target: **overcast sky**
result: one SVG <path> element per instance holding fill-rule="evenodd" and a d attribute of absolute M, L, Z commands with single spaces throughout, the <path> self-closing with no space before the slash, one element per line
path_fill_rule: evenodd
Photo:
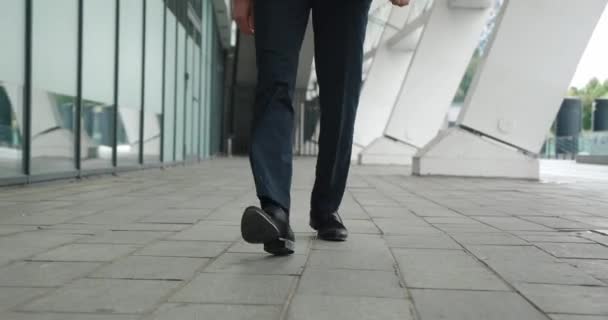
<path fill-rule="evenodd" d="M 608 7 L 604 12 L 584 55 L 580 63 L 576 74 L 572 82 L 572 86 L 583 87 L 591 78 L 596 77 L 603 81 L 608 79 Z"/>

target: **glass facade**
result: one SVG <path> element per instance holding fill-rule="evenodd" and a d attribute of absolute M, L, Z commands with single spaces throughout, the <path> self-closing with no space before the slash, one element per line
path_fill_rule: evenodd
<path fill-rule="evenodd" d="M 28 181 L 29 177 L 43 179 L 47 176 L 74 177 L 91 172 L 111 172 L 116 168 L 179 163 L 185 160 L 198 161 L 219 152 L 222 138 L 221 133 L 223 102 L 223 71 L 224 57 L 211 1 L 186 0 L 0 0 L 0 155 L 0 184 L 5 181 Z"/>

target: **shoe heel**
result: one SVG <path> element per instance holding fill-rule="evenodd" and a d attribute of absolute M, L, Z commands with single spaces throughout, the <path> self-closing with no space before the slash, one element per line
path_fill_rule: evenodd
<path fill-rule="evenodd" d="M 292 255 L 295 251 L 295 242 L 287 239 L 280 238 L 266 243 L 264 243 L 264 250 L 269 253 L 278 256 Z"/>
<path fill-rule="evenodd" d="M 279 238 L 280 234 L 279 230 L 268 215 L 260 209 L 255 207 L 248 207 L 245 211 L 242 217 L 241 224 L 241 233 L 244 240 L 249 243 L 258 244 L 270 242 Z"/>

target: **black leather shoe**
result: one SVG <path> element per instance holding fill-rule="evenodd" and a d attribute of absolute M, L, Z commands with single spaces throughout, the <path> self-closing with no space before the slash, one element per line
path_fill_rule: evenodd
<path fill-rule="evenodd" d="M 316 216 L 311 214 L 310 226 L 318 232 L 318 238 L 328 241 L 345 241 L 348 236 L 348 232 L 341 218 L 337 212 L 335 212 L 330 214 L 323 217 Z"/>
<path fill-rule="evenodd" d="M 270 206 L 263 209 L 255 207 L 248 207 L 244 212 L 241 223 L 241 231 L 243 239 L 249 243 L 260 244 L 264 244 L 265 251 L 274 255 L 288 255 L 294 253 L 295 243 L 294 235 L 289 225 L 289 218 L 287 214 L 283 209 L 274 206 Z"/>

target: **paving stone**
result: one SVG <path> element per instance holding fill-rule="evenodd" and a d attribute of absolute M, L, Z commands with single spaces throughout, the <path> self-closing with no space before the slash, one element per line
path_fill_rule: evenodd
<path fill-rule="evenodd" d="M 72 242 L 82 237 L 78 235 L 72 235 L 57 233 L 50 231 L 34 231 L 32 232 L 24 232 L 3 237 L 0 242 L 0 265 L 4 264 L 13 260 L 23 259 L 27 257 L 47 250 L 50 248 Z"/>
<path fill-rule="evenodd" d="M 545 320 L 548 318 L 540 312 L 524 299 L 515 293 L 511 292 L 473 291 L 415 289 L 412 293 L 417 311 L 420 315 L 420 320 L 437 320 L 441 319 L 460 320 L 470 320 L 474 319 L 493 320 L 532 320 L 536 319 L 541 320 Z"/>
<path fill-rule="evenodd" d="M 320 320 L 340 320 L 363 319 L 388 320 L 407 320 L 414 319 L 412 306 L 408 300 L 400 299 L 375 298 L 365 297 L 345 297 L 331 296 L 309 295 L 302 295 L 296 294 L 290 306 L 287 317 L 288 320 L 307 320 L 311 319 Z"/>
<path fill-rule="evenodd" d="M 608 231 L 604 231 L 602 234 L 594 232 L 587 232 L 581 235 L 584 238 L 591 241 L 602 244 L 608 247 Z M 598 232 L 600 231 L 599 229 Z"/>
<path fill-rule="evenodd" d="M 7 310 L 38 296 L 42 295 L 48 291 L 48 288 L 22 288 L 0 287 L 0 312 L 3 310 Z"/>
<path fill-rule="evenodd" d="M 5 320 L 138 320 L 140 316 L 134 315 L 110 315 L 79 313 L 46 313 L 18 312 L 10 312 L 4 313 L 0 312 L 0 319 Z"/>
<path fill-rule="evenodd" d="M 101 265 L 98 263 L 76 262 L 18 262 L 0 269 L 0 286 L 31 287 L 51 287 L 60 286 L 67 283 L 72 280 L 83 276 L 89 273 Z"/>
<path fill-rule="evenodd" d="M 546 226 L 547 227 L 557 229 L 582 229 L 587 230 L 592 226 L 579 222 L 565 219 L 558 217 L 542 217 L 528 216 L 522 219 Z"/>
<path fill-rule="evenodd" d="M 242 274 L 256 274 L 279 275 L 298 275 L 302 273 L 306 260 L 306 256 L 302 255 L 294 255 L 286 257 L 277 257 L 266 254 L 230 253 L 224 253 L 203 270 L 207 272 L 237 273 Z"/>
<path fill-rule="evenodd" d="M 590 244 L 568 243 L 539 243 L 537 246 L 557 257 L 563 258 L 602 259 L 608 259 L 608 247 L 598 244 Z"/>
<path fill-rule="evenodd" d="M 458 242 L 462 244 L 471 245 L 526 245 L 527 242 L 517 237 L 507 233 L 449 233 Z"/>
<path fill-rule="evenodd" d="M 87 261 L 91 262 L 100 261 L 110 261 L 134 251 L 139 247 L 134 245 L 118 244 L 69 244 L 35 256 L 30 260 L 37 261 Z"/>
<path fill-rule="evenodd" d="M 147 320 L 172 320 L 181 319 L 196 320 L 211 319 L 234 320 L 280 320 L 281 307 L 272 305 L 209 305 L 187 304 L 164 304 L 150 317 L 144 318 Z"/>
<path fill-rule="evenodd" d="M 13 234 L 25 231 L 32 231 L 36 230 L 36 226 L 26 226 L 6 225 L 0 225 L 0 236 L 4 236 Z"/>
<path fill-rule="evenodd" d="M 133 253 L 136 255 L 170 257 L 182 257 L 205 258 L 213 258 L 219 255 L 230 246 L 230 242 L 198 241 L 158 241 L 143 248 Z"/>
<path fill-rule="evenodd" d="M 334 242 L 317 239 L 312 240 L 312 248 L 316 250 L 334 250 L 351 251 L 355 250 L 360 251 L 371 251 L 386 250 L 386 243 L 382 236 L 378 235 L 357 234 L 353 234 L 348 236 L 348 241 L 344 242 Z M 299 251 L 299 247 L 295 250 Z"/>
<path fill-rule="evenodd" d="M 370 217 L 374 218 L 382 218 L 405 219 L 415 219 L 416 217 L 411 211 L 404 207 L 400 206 L 383 207 L 379 206 L 367 206 L 366 210 L 369 214 Z"/>
<path fill-rule="evenodd" d="M 438 231 L 433 232 L 434 229 L 426 222 L 422 218 L 408 219 L 388 219 L 380 218 L 378 219 L 374 219 L 374 223 L 379 227 L 383 234 L 411 234 L 412 228 L 419 228 L 423 227 L 428 228 L 429 233 L 435 233 Z"/>
<path fill-rule="evenodd" d="M 371 220 L 346 220 L 345 218 L 344 223 L 348 230 L 350 234 L 380 234 L 380 230 L 376 226 Z"/>
<path fill-rule="evenodd" d="M 27 311 L 76 312 L 105 313 L 143 313 L 149 310 L 167 294 L 178 286 L 179 282 L 171 281 L 133 280 L 99 279 L 80 279 L 22 307 L 21 310 Z"/>
<path fill-rule="evenodd" d="M 548 313 L 560 313 L 598 315 L 608 315 L 608 287 L 571 286 L 540 284 L 516 284 L 518 290 L 544 311 Z"/>
<path fill-rule="evenodd" d="M 291 276 L 263 275 L 241 274 L 227 274 L 201 273 L 187 285 L 171 297 L 168 301 L 175 302 L 204 303 L 239 304 L 269 304 L 282 305 L 287 299 L 290 289 L 295 283 L 295 277 Z"/>
<path fill-rule="evenodd" d="M 512 230 L 525 230 L 544 231 L 548 231 L 553 230 L 541 225 L 513 217 L 477 217 L 475 218 L 494 227 L 498 229 L 507 231 Z"/>
<path fill-rule="evenodd" d="M 486 245 L 467 245 L 466 248 L 472 252 L 477 258 L 484 261 L 489 260 L 495 261 L 496 263 L 503 262 L 507 263 L 513 261 L 527 261 L 546 262 L 548 263 L 556 261 L 556 258 L 534 246 L 520 246 Z"/>
<path fill-rule="evenodd" d="M 192 278 L 195 272 L 209 261 L 209 259 L 195 258 L 171 257 L 130 256 L 120 259 L 102 268 L 89 276 L 94 278 L 140 279 L 159 280 L 183 280 Z"/>
<path fill-rule="evenodd" d="M 394 249 L 393 251 L 399 264 L 399 268 L 408 288 L 462 289 L 475 290 L 501 290 L 508 291 L 509 289 L 503 282 L 484 266 L 463 251 L 453 250 L 402 249 Z"/>
<path fill-rule="evenodd" d="M 172 234 L 172 232 L 152 231 L 109 231 L 90 237 L 83 237 L 76 242 L 81 243 L 100 243 L 123 244 L 145 244 L 153 241 L 158 239 L 166 237 Z"/>
<path fill-rule="evenodd" d="M 568 315 L 553 314 L 549 315 L 552 320 L 608 320 L 608 316 L 597 316 L 577 315 Z"/>
<path fill-rule="evenodd" d="M 212 212 L 209 210 L 203 210 L 197 209 L 193 210 L 173 209 L 169 209 L 164 212 L 146 216 L 137 221 L 139 222 L 146 223 L 159 223 L 182 224 L 192 224 L 196 223 L 200 220 L 205 219 Z"/>
<path fill-rule="evenodd" d="M 448 236 L 441 234 L 436 235 L 394 235 L 396 236 L 389 235 L 385 237 L 389 247 L 394 248 L 409 248 L 432 249 L 456 249 L 461 251 L 462 247 Z"/>
<path fill-rule="evenodd" d="M 531 243 L 540 243 L 544 242 L 557 243 L 593 243 L 593 241 L 580 237 L 578 232 L 574 233 L 566 232 L 538 232 L 534 233 L 529 233 L 517 234 L 517 236 Z"/>
<path fill-rule="evenodd" d="M 433 226 L 444 232 L 449 234 L 466 233 L 498 233 L 502 231 L 490 226 L 484 225 L 462 224 L 438 224 Z"/>
<path fill-rule="evenodd" d="M 432 224 L 465 224 L 480 225 L 481 223 L 473 219 L 467 217 L 461 216 L 455 216 L 451 217 L 425 217 L 424 220 Z"/>
<path fill-rule="evenodd" d="M 608 260 L 592 260 L 570 259 L 564 260 L 565 261 L 575 266 L 581 270 L 593 276 L 598 279 L 608 280 Z"/>
<path fill-rule="evenodd" d="M 240 228 L 236 226 L 230 226 L 211 224 L 207 221 L 202 221 L 195 225 L 170 237 L 171 240 L 189 240 L 212 241 L 234 241 L 240 238 Z"/>
<path fill-rule="evenodd" d="M 302 294 L 313 295 L 354 296 L 397 298 L 406 298 L 405 290 L 394 272 L 386 271 L 352 270 L 326 270 L 322 269 L 308 268 L 304 273 L 300 281 L 297 292 Z"/>
<path fill-rule="evenodd" d="M 389 271 L 394 270 L 395 262 L 391 254 L 387 249 L 376 251 L 367 250 L 355 251 L 323 250 L 313 250 L 309 256 L 308 267 L 327 269 L 346 269 L 369 270 L 384 270 Z"/>
<path fill-rule="evenodd" d="M 544 262 L 528 261 L 526 264 L 519 261 L 510 261 L 512 262 L 499 261 L 495 262 L 491 260 L 486 262 L 498 273 L 509 282 L 517 282 L 540 283 L 553 284 L 576 285 L 603 285 L 602 282 L 580 270 L 566 263 L 550 262 Z"/>

